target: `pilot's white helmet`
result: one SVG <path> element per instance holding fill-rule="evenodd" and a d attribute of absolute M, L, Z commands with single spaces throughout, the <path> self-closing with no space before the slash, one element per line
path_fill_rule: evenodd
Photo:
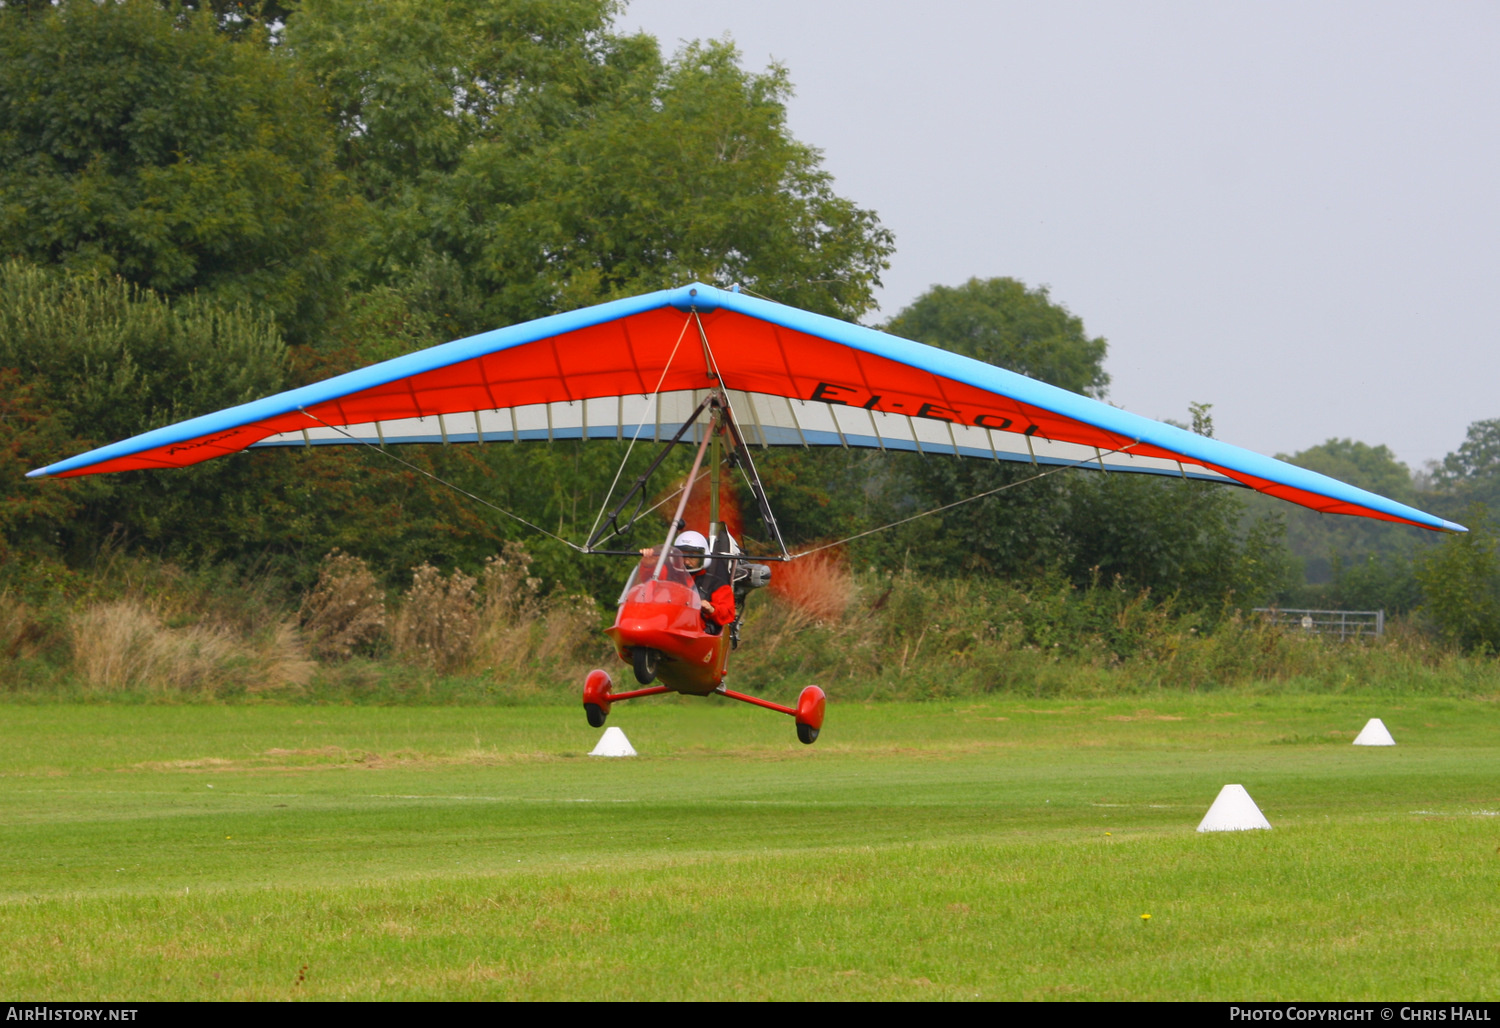
<path fill-rule="evenodd" d="M 675 538 L 675 545 L 684 553 L 684 562 L 689 571 L 697 572 L 702 570 L 704 566 L 703 554 L 708 551 L 708 541 L 702 534 L 695 531 L 684 531 Z"/>

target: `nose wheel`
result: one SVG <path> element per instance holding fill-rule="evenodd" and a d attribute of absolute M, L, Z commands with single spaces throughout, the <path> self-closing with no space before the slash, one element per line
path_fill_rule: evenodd
<path fill-rule="evenodd" d="M 648 685 L 655 680 L 660 656 L 659 650 L 643 647 L 635 647 L 632 654 L 632 663 L 635 677 L 641 685 Z"/>

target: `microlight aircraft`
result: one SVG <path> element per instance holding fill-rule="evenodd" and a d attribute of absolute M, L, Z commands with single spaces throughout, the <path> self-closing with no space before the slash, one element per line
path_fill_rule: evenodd
<path fill-rule="evenodd" d="M 732 691 L 724 683 L 749 590 L 766 583 L 776 562 L 798 559 L 783 540 L 755 467 L 754 451 L 774 446 L 863 448 L 1030 464 L 1039 476 L 1070 467 L 1244 486 L 1322 512 L 1368 517 L 1443 532 L 1464 532 L 1464 527 L 1333 479 L 943 350 L 731 290 L 695 284 L 558 314 L 425 349 L 323 381 L 158 429 L 28 473 L 35 478 L 180 467 L 252 448 L 358 445 L 386 452 L 398 444 L 503 444 L 560 440 L 651 441 L 664 449 L 612 510 L 613 487 L 586 542 L 563 541 L 579 553 L 627 556 L 636 561 L 608 635 L 642 688 L 616 692 L 607 670 L 587 676 L 583 697 L 588 722 L 598 728 L 617 701 L 667 692 L 731 697 L 792 715 L 801 742 L 813 743 L 823 725 L 825 694 L 810 685 L 793 708 Z M 642 550 L 617 544 L 642 516 L 648 478 L 676 444 L 695 444 L 695 460 L 662 543 Z M 775 544 L 773 554 L 747 555 L 719 519 L 720 471 L 727 463 L 743 475 Z M 706 458 L 710 485 L 708 553 L 696 578 L 676 541 Z M 735 610 L 723 625 L 705 617 L 704 578 L 730 588 Z"/>

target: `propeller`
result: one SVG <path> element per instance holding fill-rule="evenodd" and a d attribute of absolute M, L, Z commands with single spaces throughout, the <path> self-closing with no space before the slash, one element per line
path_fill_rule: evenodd
<path fill-rule="evenodd" d="M 855 590 L 854 576 L 843 547 L 832 547 L 774 566 L 769 590 L 791 606 L 817 621 L 837 621 L 842 617 L 853 597 Z"/>
<path fill-rule="evenodd" d="M 837 546 L 772 566 L 769 592 L 814 621 L 835 621 L 841 618 L 853 597 L 855 589 L 853 573 L 843 546 Z M 725 480 L 720 493 L 720 517 L 744 552 L 765 552 L 744 538 L 742 508 L 736 483 Z M 684 515 L 687 528 L 709 535 L 709 497 L 705 482 L 700 482 L 688 500 Z M 687 482 L 684 474 L 655 499 L 663 518 L 668 518 L 673 507 L 669 501 Z M 806 545 L 809 549 L 819 544 L 814 542 Z"/>

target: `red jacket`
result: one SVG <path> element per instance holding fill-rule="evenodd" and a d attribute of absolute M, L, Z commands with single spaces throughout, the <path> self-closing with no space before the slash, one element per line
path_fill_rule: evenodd
<path fill-rule="evenodd" d="M 704 603 L 702 610 L 704 616 L 720 626 L 726 625 L 732 622 L 736 615 L 734 593 L 731 585 L 725 584 L 715 590 L 710 600 Z"/>

